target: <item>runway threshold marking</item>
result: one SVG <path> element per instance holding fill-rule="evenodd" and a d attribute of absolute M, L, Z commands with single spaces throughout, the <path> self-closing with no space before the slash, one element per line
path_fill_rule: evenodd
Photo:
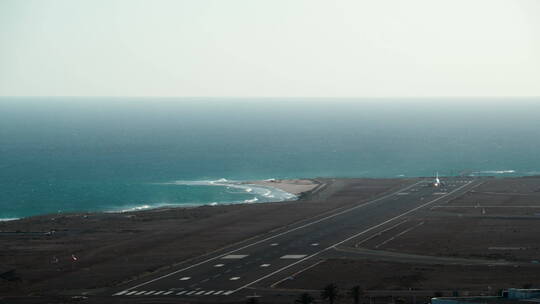
<path fill-rule="evenodd" d="M 364 230 L 349 237 L 343 240 L 321 250 L 302 259 L 281 268 L 271 273 L 244 285 L 232 291 L 231 294 L 238 291 L 250 286 L 256 283 L 274 275 L 280 272 L 305 261 L 314 257 L 322 253 L 334 248 L 355 238 L 361 235 L 378 228 L 386 224 L 418 210 L 427 206 L 437 201 L 449 196 L 454 193 L 469 185 L 473 181 L 466 181 L 468 182 L 450 192 L 446 195 L 442 196 L 423 204 L 403 213 L 383 222 Z"/>
<path fill-rule="evenodd" d="M 246 245 L 228 252 L 186 267 L 172 272 L 158 277 L 131 287 L 126 289 L 126 291 L 132 290 L 137 288 L 162 279 L 176 274 L 183 271 L 190 269 L 214 260 L 219 259 L 231 254 L 276 238 L 290 233 L 316 224 L 338 216 L 363 207 L 373 204 L 377 202 L 393 196 L 399 193 L 407 190 L 417 185 L 425 182 L 425 180 L 421 180 L 417 182 L 399 190 L 394 192 L 369 201 L 364 203 L 338 212 L 299 226 L 274 235 L 252 243 Z"/>

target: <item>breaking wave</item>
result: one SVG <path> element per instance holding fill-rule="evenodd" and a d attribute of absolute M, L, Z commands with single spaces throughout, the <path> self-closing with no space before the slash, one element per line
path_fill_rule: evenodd
<path fill-rule="evenodd" d="M 284 201 L 297 199 L 296 195 L 289 193 L 277 188 L 266 186 L 251 184 L 241 181 L 233 181 L 223 178 L 216 180 L 206 180 L 186 181 L 182 180 L 166 183 L 165 184 L 192 186 L 218 186 L 225 187 L 228 189 L 235 189 L 240 191 L 228 193 L 249 194 L 255 195 L 254 199 L 244 200 L 240 202 L 253 202 L 257 201 L 266 202 Z M 240 201 L 233 201 L 227 203 L 237 203 Z"/>
<path fill-rule="evenodd" d="M 514 170 L 487 170 L 485 171 L 481 171 L 473 172 L 476 174 L 513 174 L 517 172 Z"/>
<path fill-rule="evenodd" d="M 218 201 L 200 202 L 195 203 L 187 202 L 165 203 L 143 203 L 119 207 L 113 210 L 105 211 L 111 213 L 119 213 L 139 211 L 167 207 L 179 207 L 210 206 L 216 206 L 222 204 L 232 204 L 274 202 L 293 200 L 297 199 L 296 195 L 289 193 L 277 188 L 247 183 L 243 181 L 236 181 L 228 180 L 224 178 L 214 180 L 180 180 L 158 184 L 165 185 L 194 186 L 202 186 L 223 187 L 225 192 L 230 194 L 237 195 L 239 199 L 216 202 Z M 237 191 L 229 191 L 234 188 Z M 248 194 L 250 198 L 244 198 Z"/>
<path fill-rule="evenodd" d="M 9 221 L 19 220 L 21 218 L 0 218 L 0 222 Z"/>

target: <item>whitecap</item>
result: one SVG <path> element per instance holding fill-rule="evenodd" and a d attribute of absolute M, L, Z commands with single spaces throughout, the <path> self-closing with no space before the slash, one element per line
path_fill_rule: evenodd
<path fill-rule="evenodd" d="M 7 221 L 11 221 L 18 220 L 21 218 L 0 218 L 0 222 Z"/>
<path fill-rule="evenodd" d="M 485 170 L 487 171 L 482 171 L 476 172 L 474 173 L 489 174 L 509 174 L 516 173 L 516 171 L 514 170 Z"/>
<path fill-rule="evenodd" d="M 244 200 L 244 203 L 254 203 L 258 201 L 258 198 L 254 197 L 253 199 Z"/>
<path fill-rule="evenodd" d="M 250 184 L 243 181 L 227 180 L 229 179 L 222 178 L 215 180 L 178 180 L 160 184 L 172 185 L 195 186 L 217 186 L 224 187 L 227 193 L 238 194 L 245 194 L 247 193 L 255 195 L 258 201 L 266 202 L 273 201 L 273 202 L 280 201 L 284 201 L 297 199 L 297 196 L 277 188 L 268 185 Z M 219 202 L 222 203 L 240 203 L 254 200 L 252 199 L 245 200 L 241 200 L 225 202 Z M 234 192 L 229 190 L 236 189 L 241 192 Z M 276 179 L 269 179 L 266 181 L 274 180 Z M 203 206 L 204 204 L 198 204 Z"/>

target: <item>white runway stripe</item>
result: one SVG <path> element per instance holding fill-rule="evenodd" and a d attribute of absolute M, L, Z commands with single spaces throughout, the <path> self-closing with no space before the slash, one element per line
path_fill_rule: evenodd
<path fill-rule="evenodd" d="M 168 291 L 162 294 L 164 295 L 168 295 L 174 292 L 172 291 Z"/>
<path fill-rule="evenodd" d="M 139 291 L 132 291 L 126 294 L 127 295 L 132 295 L 138 292 Z"/>
<path fill-rule="evenodd" d="M 154 295 L 158 295 L 163 293 L 166 291 L 159 291 L 154 294 Z"/>
<path fill-rule="evenodd" d="M 140 295 L 145 293 L 147 291 L 138 291 L 140 292 L 136 292 L 135 295 Z"/>
<path fill-rule="evenodd" d="M 113 296 L 117 296 L 122 295 L 128 292 L 128 290 L 126 290 L 113 294 Z"/>
<path fill-rule="evenodd" d="M 281 259 L 301 259 L 307 256 L 308 255 L 296 254 L 292 254 L 288 255 L 285 255 L 280 258 Z"/>
<path fill-rule="evenodd" d="M 235 290 L 230 290 L 228 291 L 223 293 L 223 295 L 228 295 L 233 293 L 234 291 Z"/>
<path fill-rule="evenodd" d="M 222 259 L 241 259 L 247 257 L 247 255 L 237 254 L 230 254 L 232 255 L 228 255 L 221 258 Z"/>
<path fill-rule="evenodd" d="M 198 291 L 195 290 L 193 291 L 189 291 L 191 292 L 186 293 L 186 295 L 191 295 L 195 293 L 196 292 Z"/>
<path fill-rule="evenodd" d="M 215 292 L 214 295 L 218 295 L 224 292 L 225 291 L 222 290 Z"/>
<path fill-rule="evenodd" d="M 204 289 L 203 291 L 198 291 L 200 292 L 195 293 L 195 295 L 200 295 L 204 293 L 205 293 Z"/>
<path fill-rule="evenodd" d="M 145 293 L 143 294 L 145 295 L 150 295 L 154 293 L 155 292 L 157 291 L 153 290 Z"/>
<path fill-rule="evenodd" d="M 209 295 L 215 292 L 214 291 L 214 290 L 210 291 L 209 291 L 204 294 L 205 295 Z"/>

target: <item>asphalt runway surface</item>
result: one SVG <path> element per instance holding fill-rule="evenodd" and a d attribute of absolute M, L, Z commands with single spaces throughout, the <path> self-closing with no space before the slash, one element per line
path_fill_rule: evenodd
<path fill-rule="evenodd" d="M 380 229 L 395 224 L 400 220 L 420 209 L 427 208 L 436 203 L 441 204 L 446 200 L 462 194 L 478 183 L 470 178 L 448 178 L 441 187 L 430 186 L 432 179 L 426 179 L 404 187 L 399 190 L 353 206 L 333 211 L 268 235 L 242 242 L 234 248 L 230 248 L 193 260 L 188 264 L 183 264 L 176 270 L 172 270 L 150 277 L 129 283 L 122 288 L 113 289 L 107 294 L 117 297 L 175 297 L 180 299 L 190 297 L 204 297 L 211 301 L 217 301 L 217 297 L 245 296 L 252 292 L 249 288 L 258 287 L 265 288 L 311 265 L 335 247 L 374 234 Z"/>

